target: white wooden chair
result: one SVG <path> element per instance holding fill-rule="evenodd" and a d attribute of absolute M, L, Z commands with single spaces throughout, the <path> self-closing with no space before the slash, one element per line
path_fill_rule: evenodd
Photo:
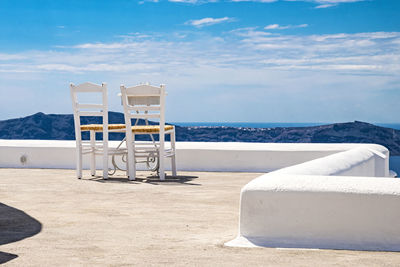
<path fill-rule="evenodd" d="M 123 149 L 109 148 L 108 144 L 109 132 L 111 130 L 120 131 L 125 128 L 125 124 L 108 124 L 108 110 L 107 87 L 105 83 L 98 85 L 87 82 L 76 86 L 71 83 L 70 86 L 70 90 L 74 114 L 74 120 L 76 143 L 76 172 L 78 179 L 82 178 L 82 164 L 83 154 L 90 154 L 90 163 L 91 175 L 95 177 L 96 169 L 96 155 L 103 155 L 103 178 L 108 179 L 108 156 L 117 154 L 121 155 L 127 152 Z M 78 101 L 80 93 L 90 93 L 94 100 L 96 94 L 101 96 L 102 103 L 81 104 Z M 102 117 L 102 124 L 95 124 L 81 125 L 81 116 L 87 116 Z M 82 131 L 90 131 L 90 141 L 82 140 L 82 139 Z M 103 136 L 102 141 L 96 141 L 96 132 L 102 132 Z"/>
<path fill-rule="evenodd" d="M 135 180 L 136 174 L 136 164 L 139 158 L 148 157 L 149 154 L 156 154 L 159 161 L 159 174 L 160 180 L 165 180 L 165 157 L 171 157 L 172 176 L 176 176 L 175 145 L 175 127 L 171 125 L 165 125 L 165 86 L 161 85 L 158 87 L 147 85 L 139 85 L 131 87 L 120 86 L 126 126 L 126 136 L 128 159 L 128 175 L 130 180 Z M 150 134 L 153 140 L 152 143 L 140 142 L 142 143 L 135 142 L 135 136 L 138 134 Z M 170 134 L 170 147 L 165 148 L 165 135 Z M 159 125 L 148 125 L 148 119 L 159 120 Z M 145 120 L 147 125 L 136 125 L 140 118 Z M 158 135 L 160 139 L 157 141 L 153 139 L 153 134 Z M 136 123 L 132 127 L 132 119 L 136 119 Z"/>

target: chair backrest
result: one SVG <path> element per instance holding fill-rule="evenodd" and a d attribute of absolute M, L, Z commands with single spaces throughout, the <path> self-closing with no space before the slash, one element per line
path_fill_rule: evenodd
<path fill-rule="evenodd" d="M 103 142 L 107 142 L 108 138 L 108 107 L 107 86 L 105 82 L 100 85 L 95 84 L 87 82 L 76 86 L 71 83 L 70 88 L 71 95 L 74 114 L 75 135 L 77 141 L 82 141 L 81 128 L 81 117 L 84 116 L 102 117 L 103 127 Z M 101 103 L 79 103 L 79 96 L 85 93 L 89 93 L 92 95 L 101 95 Z M 91 101 L 96 97 L 90 97 Z"/>
<path fill-rule="evenodd" d="M 165 86 L 161 85 L 158 87 L 150 85 L 145 84 L 131 87 L 126 87 L 122 84 L 120 88 L 121 90 L 122 103 L 124 108 L 125 122 L 127 127 L 131 126 L 131 119 L 142 119 L 146 120 L 151 119 L 159 119 L 160 127 L 165 125 Z"/>

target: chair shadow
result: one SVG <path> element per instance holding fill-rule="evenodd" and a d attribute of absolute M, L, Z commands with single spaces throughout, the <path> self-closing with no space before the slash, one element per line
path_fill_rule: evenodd
<path fill-rule="evenodd" d="M 109 176 L 107 180 L 105 180 L 100 176 L 96 176 L 92 178 L 86 179 L 88 180 L 103 183 L 116 183 L 114 182 L 135 184 L 146 183 L 154 185 L 172 185 L 176 184 L 187 185 L 201 186 L 201 184 L 190 182 L 195 179 L 199 177 L 197 176 L 180 175 L 176 176 L 166 176 L 164 180 L 160 180 L 158 176 L 154 175 L 150 175 L 146 176 L 142 175 L 137 177 L 134 181 L 130 181 L 127 177 Z"/>
<path fill-rule="evenodd" d="M 185 185 L 190 185 L 201 186 L 201 184 L 196 183 L 192 183 L 191 181 L 199 177 L 197 176 L 180 175 L 176 176 L 167 176 L 166 175 L 165 180 L 160 180 L 158 176 L 154 175 L 152 175 L 142 178 L 143 177 L 138 177 L 137 176 L 136 181 L 143 183 L 147 183 L 155 185 L 162 185 L 160 184 L 170 185 L 177 184 L 177 183 Z"/>
<path fill-rule="evenodd" d="M 42 228 L 42 224 L 37 220 L 22 211 L 4 204 L 0 202 L 0 245 L 16 242 L 35 235 L 39 233 Z M 14 259 L 18 257 L 18 255 L 8 253 L 0 251 L 0 264 L 7 262 Z"/>

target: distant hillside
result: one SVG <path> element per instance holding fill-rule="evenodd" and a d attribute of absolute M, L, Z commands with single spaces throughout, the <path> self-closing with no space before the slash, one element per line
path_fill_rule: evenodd
<path fill-rule="evenodd" d="M 40 112 L 33 115 L 21 118 L 0 121 L 0 139 L 30 139 L 53 140 L 73 140 L 75 139 L 73 115 L 69 114 L 66 115 L 62 114 L 45 114 Z M 124 118 L 123 113 L 109 112 L 109 119 L 110 123 L 124 123 Z M 101 123 L 101 120 L 97 118 L 84 117 L 82 122 L 83 124 L 96 123 Z M 88 138 L 89 134 L 84 137 Z"/>
<path fill-rule="evenodd" d="M 307 127 L 247 128 L 223 127 L 182 127 L 176 126 L 176 141 L 236 142 L 264 142 L 287 143 L 291 142 L 296 143 L 374 143 L 383 145 L 391 151 L 391 155 L 400 155 L 400 130 L 376 126 L 368 123 L 355 121 L 347 123 L 339 123 L 319 126 Z M 75 140 L 74 131 L 73 115 L 50 114 L 36 113 L 36 114 L 22 118 L 0 121 L 0 139 L 31 139 L 54 140 Z M 109 112 L 109 119 L 110 123 L 124 123 L 124 117 L 122 113 L 113 112 Z M 89 118 L 84 118 L 83 124 L 92 123 L 100 123 L 99 119 Z M 125 134 L 111 134 L 109 139 L 116 140 L 121 140 Z M 140 140 L 145 140 L 147 136 L 141 136 Z M 88 133 L 83 137 L 88 139 Z M 143 124 L 142 120 L 139 124 Z"/>

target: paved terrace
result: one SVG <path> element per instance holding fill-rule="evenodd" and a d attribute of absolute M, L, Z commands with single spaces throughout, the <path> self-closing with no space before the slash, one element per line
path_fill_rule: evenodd
<path fill-rule="evenodd" d="M 332 250 L 277 249 L 273 248 L 236 248 L 224 247 L 223 243 L 233 239 L 237 233 L 238 214 L 240 190 L 246 183 L 260 175 L 259 173 L 193 172 L 181 172 L 179 177 L 162 182 L 153 177 L 146 177 L 147 172 L 138 174 L 143 178 L 130 182 L 121 176 L 105 181 L 99 178 L 91 178 L 86 171 L 86 179 L 76 180 L 74 170 L 40 169 L 0 169 L 0 261 L 12 266 L 133 265 L 186 265 L 241 266 L 245 265 L 348 266 L 400 266 L 400 253 Z"/>

